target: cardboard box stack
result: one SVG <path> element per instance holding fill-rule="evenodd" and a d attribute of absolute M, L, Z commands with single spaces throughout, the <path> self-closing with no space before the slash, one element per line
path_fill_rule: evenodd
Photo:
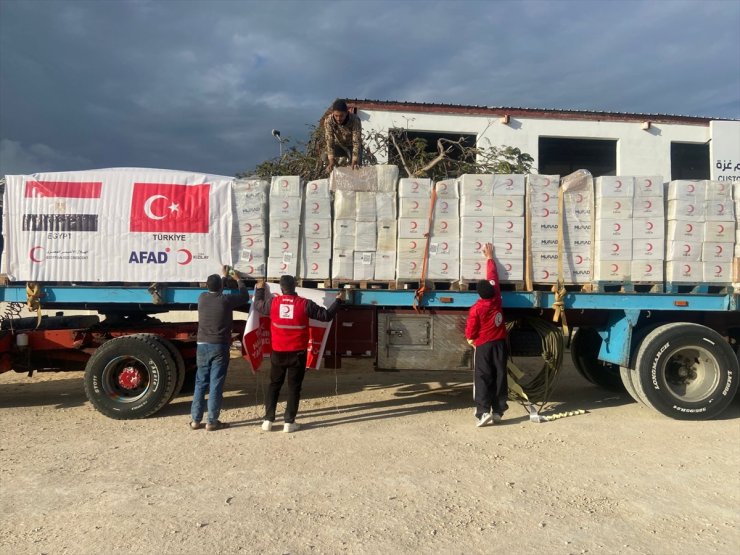
<path fill-rule="evenodd" d="M 606 176 L 596 178 L 594 182 L 594 209 L 595 213 L 593 242 L 594 246 L 594 282 L 623 282 L 630 281 L 633 255 L 633 214 L 634 178 L 621 176 Z"/>
<path fill-rule="evenodd" d="M 459 194 L 457 182 L 453 179 L 438 182 L 434 185 L 436 198 L 432 215 L 427 276 L 429 280 L 450 281 L 459 281 L 460 273 Z M 429 217 L 429 205 L 425 217 Z"/>
<path fill-rule="evenodd" d="M 563 282 L 573 284 L 584 284 L 592 281 L 592 259 L 594 203 L 594 192 L 593 179 L 589 171 L 583 170 L 579 170 L 562 178 L 561 185 L 564 201 L 561 221 L 563 225 L 563 241 L 562 256 Z"/>
<path fill-rule="evenodd" d="M 327 179 L 308 182 L 305 189 L 302 232 L 301 234 L 299 275 L 302 279 L 313 280 L 324 280 L 330 277 L 331 256 L 332 252 L 331 197 L 329 191 L 329 184 Z"/>
<path fill-rule="evenodd" d="M 235 181 L 233 187 L 233 204 L 235 212 L 232 250 L 234 251 L 235 269 L 248 277 L 257 279 L 266 277 L 267 249 L 268 182 L 263 180 L 240 180 Z"/>
<path fill-rule="evenodd" d="M 528 272 L 533 282 L 551 284 L 557 282 L 558 258 L 558 233 L 559 219 L 558 196 L 560 180 L 559 175 L 541 175 L 531 174 L 526 176 L 526 199 L 527 203 L 526 220 L 529 268 Z"/>
<path fill-rule="evenodd" d="M 494 174 L 463 174 L 458 180 L 458 184 L 460 196 L 460 277 L 462 281 L 485 279 L 485 263 L 481 264 L 483 246 L 489 242 L 493 242 L 493 223 L 494 205 L 493 190 Z M 495 253 L 496 257 L 501 253 Z"/>
<path fill-rule="evenodd" d="M 499 280 L 503 282 L 524 280 L 524 264 L 525 258 L 524 239 L 525 175 L 503 174 L 495 174 L 493 178 L 493 183 L 492 187 L 494 200 L 493 215 L 493 234 L 494 256 L 497 266 Z"/>
<path fill-rule="evenodd" d="M 730 284 L 733 280 L 733 258 L 736 248 L 736 214 L 733 199 L 732 186 L 729 182 L 708 180 L 703 182 L 705 187 L 706 198 L 704 231 L 702 247 L 702 279 L 704 283 L 713 284 Z"/>
<path fill-rule="evenodd" d="M 427 240 L 426 236 L 429 231 L 429 213 L 431 205 L 431 199 L 432 183 L 430 179 L 412 178 L 404 178 L 399 181 L 398 193 L 399 204 L 397 243 L 396 280 L 420 280 Z"/>
<path fill-rule="evenodd" d="M 667 222 L 665 268 L 666 283 L 699 283 L 703 281 L 702 254 L 702 247 L 706 218 L 706 183 L 697 181 L 679 180 L 669 182 L 667 196 L 667 209 L 666 216 Z"/>
<path fill-rule="evenodd" d="M 331 279 L 354 280 L 354 251 L 356 231 L 356 191 L 341 191 L 334 192 L 334 210 Z"/>
<path fill-rule="evenodd" d="M 267 274 L 268 278 L 274 278 L 284 275 L 297 275 L 300 240 L 300 228 L 302 201 L 302 190 L 300 176 L 277 176 L 272 178 L 270 189 L 269 202 L 270 227 L 269 232 Z"/>
<path fill-rule="evenodd" d="M 634 178 L 633 185 L 634 189 L 632 201 L 632 234 L 633 238 L 632 259 L 630 267 L 630 277 L 632 282 L 639 283 L 662 283 L 664 279 L 665 239 L 665 190 L 662 176 L 639 176 Z"/>

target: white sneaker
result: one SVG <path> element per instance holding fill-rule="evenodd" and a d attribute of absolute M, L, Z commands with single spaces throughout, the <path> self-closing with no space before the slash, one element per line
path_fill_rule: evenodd
<path fill-rule="evenodd" d="M 271 431 L 273 426 L 273 422 L 268 420 L 264 420 L 262 423 L 262 427 L 261 425 L 262 430 L 267 432 Z"/>
<path fill-rule="evenodd" d="M 297 431 L 300 427 L 299 423 L 292 422 L 294 423 L 289 423 L 285 422 L 283 426 L 283 432 L 287 433 L 291 433 Z"/>
<path fill-rule="evenodd" d="M 494 413 L 492 417 L 494 423 L 500 423 L 502 420 L 502 415 L 497 413 Z"/>
<path fill-rule="evenodd" d="M 477 420 L 476 425 L 477 427 L 481 427 L 491 422 L 493 415 L 490 413 L 485 413 Z"/>

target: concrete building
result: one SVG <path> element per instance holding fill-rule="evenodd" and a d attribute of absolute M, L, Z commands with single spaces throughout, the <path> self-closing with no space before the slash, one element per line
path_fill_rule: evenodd
<path fill-rule="evenodd" d="M 430 145 L 436 145 L 436 138 L 441 136 L 457 140 L 462 137 L 482 148 L 502 145 L 516 147 L 534 157 L 534 167 L 539 173 L 565 175 L 579 169 L 588 169 L 594 175 L 662 175 L 666 181 L 674 179 L 703 179 L 740 180 L 740 121 L 664 114 L 636 114 L 607 112 L 472 106 L 350 99 L 348 104 L 362 120 L 363 130 L 385 134 L 396 128 L 406 129 L 411 137 L 425 137 Z"/>

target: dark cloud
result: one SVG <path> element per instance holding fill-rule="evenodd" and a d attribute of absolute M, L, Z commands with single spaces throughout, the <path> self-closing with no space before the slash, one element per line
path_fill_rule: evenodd
<path fill-rule="evenodd" d="M 231 175 L 276 155 L 279 147 L 269 131 L 274 128 L 295 140 L 303 140 L 335 96 L 372 99 L 699 115 L 740 119 L 740 3 L 728 1 L 639 1 L 607 2 L 555 1 L 488 2 L 190 2 L 120 1 L 114 2 L 1 0 L 0 11 L 0 174 L 115 166 L 138 166 L 186 169 Z"/>

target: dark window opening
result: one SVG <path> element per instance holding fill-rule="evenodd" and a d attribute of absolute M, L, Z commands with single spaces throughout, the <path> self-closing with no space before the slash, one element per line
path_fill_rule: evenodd
<path fill-rule="evenodd" d="M 398 144 L 403 150 L 405 144 L 419 140 L 424 141 L 423 152 L 431 156 L 431 158 L 438 153 L 437 143 L 440 138 L 456 142 L 462 140 L 461 145 L 464 148 L 455 148 L 447 155 L 451 159 L 459 161 L 474 162 L 476 158 L 470 152 L 465 150 L 476 146 L 476 134 L 413 131 L 395 128 L 397 129 L 390 129 L 389 133 L 394 133 Z M 389 137 L 388 152 L 388 164 L 400 165 L 400 158 L 397 151 Z"/>
<path fill-rule="evenodd" d="M 671 142 L 671 180 L 685 179 L 698 180 L 710 179 L 710 155 L 708 143 L 675 143 Z"/>
<path fill-rule="evenodd" d="M 616 140 L 596 139 L 575 139 L 539 137 L 539 161 L 538 170 L 540 174 L 560 175 L 564 176 L 580 169 L 586 169 L 594 176 L 616 175 Z"/>

